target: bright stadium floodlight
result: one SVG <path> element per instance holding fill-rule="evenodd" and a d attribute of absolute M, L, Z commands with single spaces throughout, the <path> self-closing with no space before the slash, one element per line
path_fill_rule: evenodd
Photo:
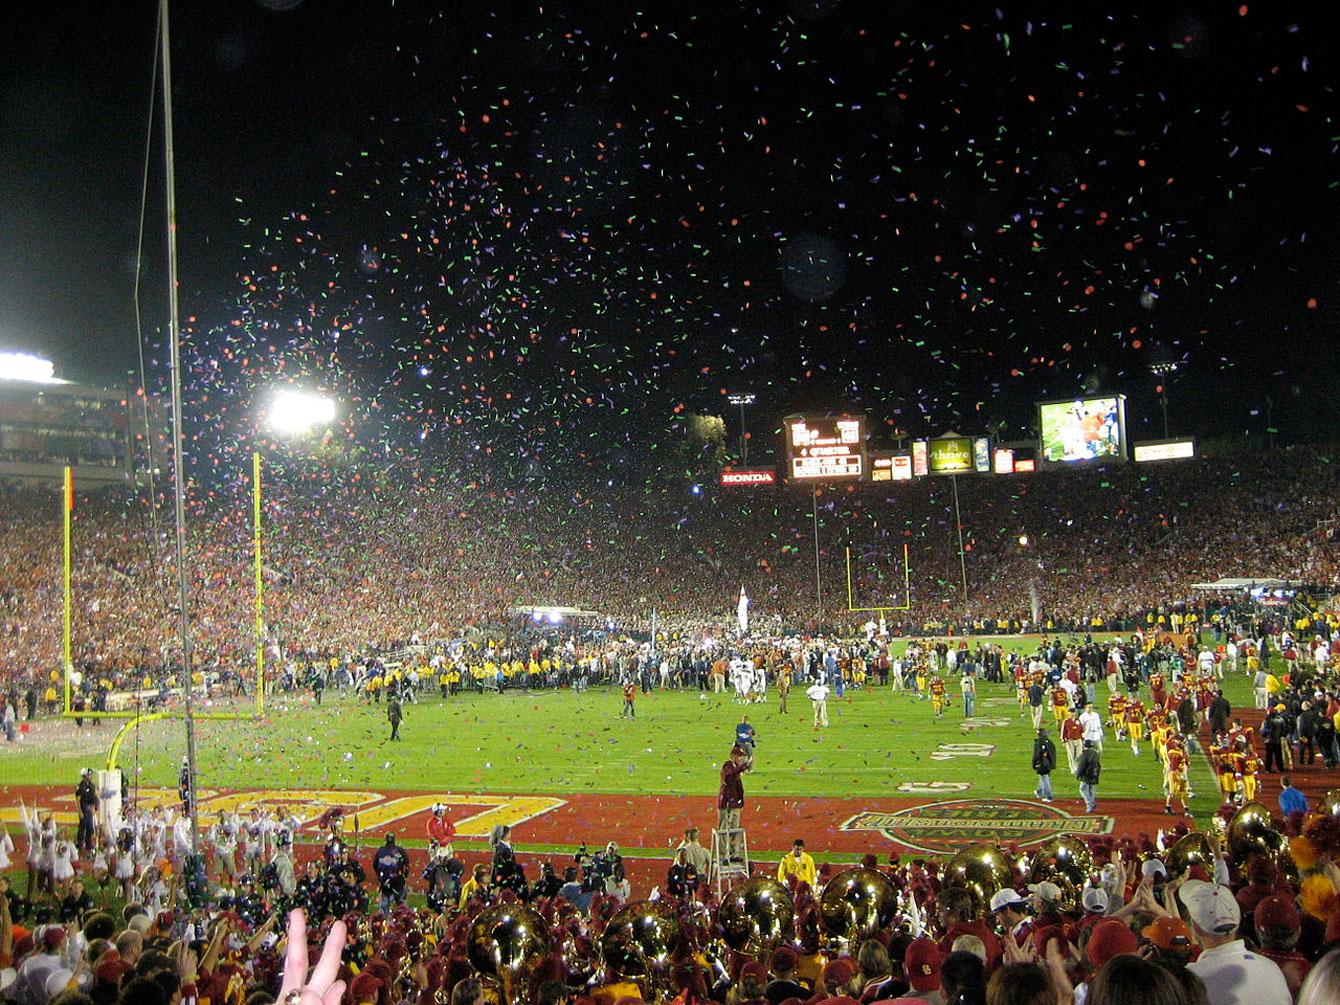
<path fill-rule="evenodd" d="M 0 379 L 36 383 L 63 384 L 70 382 L 54 377 L 54 365 L 51 361 L 29 353 L 8 351 L 0 352 Z"/>
<path fill-rule="evenodd" d="M 308 432 L 314 427 L 334 421 L 336 411 L 335 403 L 332 399 L 312 393 L 290 389 L 282 389 L 274 393 L 267 416 L 268 425 L 275 432 L 292 435 Z"/>

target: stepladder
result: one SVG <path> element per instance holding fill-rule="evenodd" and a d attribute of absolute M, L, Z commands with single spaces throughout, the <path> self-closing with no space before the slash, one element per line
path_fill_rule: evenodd
<path fill-rule="evenodd" d="M 711 847 L 710 879 L 719 895 L 750 876 L 750 865 L 746 832 L 744 828 L 713 829 Z"/>

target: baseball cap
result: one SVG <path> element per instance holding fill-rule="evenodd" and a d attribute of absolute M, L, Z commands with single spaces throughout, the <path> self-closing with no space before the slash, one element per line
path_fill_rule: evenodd
<path fill-rule="evenodd" d="M 1165 864 L 1159 859 L 1152 858 L 1145 861 L 1141 867 L 1142 877 L 1148 877 L 1158 875 L 1167 876 L 1167 870 Z"/>
<path fill-rule="evenodd" d="M 859 970 L 855 962 L 848 957 L 840 957 L 827 963 L 823 971 L 823 982 L 830 987 L 846 984 L 856 976 Z"/>
<path fill-rule="evenodd" d="M 1194 945 L 1193 932 L 1183 919 L 1166 916 L 1158 918 L 1143 928 L 1141 933 L 1145 939 L 1160 949 L 1189 949 Z"/>
<path fill-rule="evenodd" d="M 1253 913 L 1254 923 L 1258 932 L 1270 928 L 1285 928 L 1295 930 L 1301 929 L 1301 917 L 1297 903 L 1292 899 L 1276 894 L 1260 900 Z"/>
<path fill-rule="evenodd" d="M 1028 903 L 1028 898 L 1011 888 L 1007 888 L 998 891 L 992 897 L 990 903 L 990 909 L 993 913 L 1010 906 Z"/>
<path fill-rule="evenodd" d="M 904 971 L 912 990 L 919 992 L 933 991 L 940 987 L 943 956 L 936 944 L 926 937 L 915 939 L 909 946 L 905 954 Z"/>
<path fill-rule="evenodd" d="M 1179 893 L 1193 924 L 1202 931 L 1211 934 L 1228 934 L 1236 929 L 1241 919 L 1240 908 L 1231 891 L 1226 887 L 1193 878 L 1183 883 Z"/>
<path fill-rule="evenodd" d="M 742 967 L 739 974 L 741 982 L 747 979 L 751 979 L 758 984 L 765 984 L 768 980 L 768 970 L 765 964 L 755 960 L 751 960 Z"/>
<path fill-rule="evenodd" d="M 101 955 L 94 970 L 96 980 L 114 984 L 123 974 L 133 971 L 133 966 L 121 959 L 119 951 L 114 948 L 110 948 Z"/>
<path fill-rule="evenodd" d="M 1137 939 L 1134 932 L 1123 922 L 1113 919 L 1103 919 L 1094 924 L 1085 950 L 1089 960 L 1094 968 L 1100 968 L 1110 959 L 1115 956 L 1135 952 L 1137 945 Z"/>
<path fill-rule="evenodd" d="M 1090 888 L 1083 890 L 1082 903 L 1085 910 L 1089 912 L 1106 914 L 1109 904 L 1108 894 L 1104 890 L 1097 888 Z"/>
<path fill-rule="evenodd" d="M 1048 881 L 1044 881 L 1034 884 L 1029 884 L 1027 888 L 1030 892 L 1047 901 L 1060 901 L 1062 894 L 1060 888 L 1055 883 Z"/>
<path fill-rule="evenodd" d="M 349 991 L 355 1003 L 375 1000 L 379 994 L 382 983 L 374 974 L 365 971 L 354 977 L 349 987 Z"/>

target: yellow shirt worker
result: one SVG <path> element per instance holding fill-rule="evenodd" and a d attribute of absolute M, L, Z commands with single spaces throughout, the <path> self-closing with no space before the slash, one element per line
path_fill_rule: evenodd
<path fill-rule="evenodd" d="M 803 882 L 814 888 L 817 883 L 817 872 L 814 860 L 804 849 L 804 840 L 797 839 L 793 844 L 792 851 L 781 859 L 778 867 L 777 880 L 784 886 L 788 885 L 790 877 L 794 876 L 798 881 Z"/>

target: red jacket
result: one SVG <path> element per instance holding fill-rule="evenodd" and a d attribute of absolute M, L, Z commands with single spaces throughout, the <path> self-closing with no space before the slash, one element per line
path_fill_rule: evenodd
<path fill-rule="evenodd" d="M 744 804 L 744 794 L 741 776 L 745 766 L 728 759 L 721 767 L 721 782 L 718 800 L 718 809 L 735 809 L 742 808 Z"/>

